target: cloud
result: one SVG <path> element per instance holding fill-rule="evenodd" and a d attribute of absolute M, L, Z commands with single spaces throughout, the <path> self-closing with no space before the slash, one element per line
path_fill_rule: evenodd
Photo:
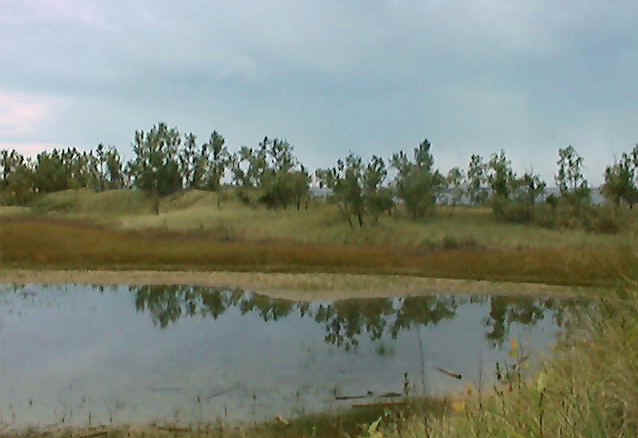
<path fill-rule="evenodd" d="M 592 177 L 600 179 L 605 160 L 637 141 L 638 88 L 635 80 L 638 69 L 638 35 L 635 30 L 638 2 L 622 0 L 609 7 L 606 3 L 576 0 L 554 1 L 427 0 L 279 1 L 236 0 L 231 2 L 149 0 L 145 1 L 5 0 L 0 21 L 0 70 L 0 141 L 30 144 L 46 138 L 50 143 L 89 147 L 103 141 L 127 149 L 135 129 L 146 129 L 161 120 L 206 138 L 213 128 L 223 132 L 231 147 L 255 143 L 265 135 L 287 136 L 296 145 L 298 153 L 312 167 L 329 165 L 349 148 L 366 156 L 374 153 L 388 156 L 402 146 L 411 147 L 427 136 L 432 140 L 437 160 L 442 166 L 465 165 L 471 152 L 486 156 L 503 147 L 522 170 L 532 165 L 551 178 L 557 149 L 572 142 L 586 158 Z"/>
<path fill-rule="evenodd" d="M 39 97 L 22 94 L 0 92 L 0 139 L 17 139 L 31 136 L 37 132 L 39 127 L 52 116 L 52 112 L 57 105 L 56 99 Z"/>

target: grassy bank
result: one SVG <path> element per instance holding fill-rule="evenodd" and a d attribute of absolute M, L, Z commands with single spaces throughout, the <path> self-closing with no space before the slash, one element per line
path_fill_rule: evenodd
<path fill-rule="evenodd" d="M 325 414 L 312 414 L 293 419 L 278 417 L 270 421 L 256 424 L 230 425 L 221 421 L 195 426 L 189 426 L 173 424 L 126 426 L 100 426 L 89 428 L 58 426 L 14 432 L 3 432 L 0 428 L 0 438 L 47 438 L 170 438 L 176 437 L 185 438 L 242 438 L 246 437 L 275 438 L 293 438 L 306 437 L 321 438 L 354 437 L 359 435 L 367 428 L 366 424 L 375 421 L 381 416 L 389 420 L 402 418 L 405 412 L 429 413 L 431 415 L 441 416 L 450 411 L 449 402 L 445 400 L 429 399 L 418 399 L 396 406 L 380 405 L 368 407 L 358 407 Z"/>
<path fill-rule="evenodd" d="M 612 303 L 602 301 L 599 314 L 587 316 L 580 324 L 581 329 L 574 337 L 559 348 L 555 356 L 536 377 L 530 380 L 519 377 L 516 371 L 504 375 L 503 383 L 489 390 L 489 394 L 481 397 L 475 393 L 465 405 L 462 414 L 426 417 L 414 416 L 404 421 L 388 421 L 371 435 L 378 438 L 415 437 L 545 437 L 638 437 L 638 318 L 638 295 L 634 292 L 631 296 Z"/>
<path fill-rule="evenodd" d="M 458 245 L 442 241 L 439 246 L 413 247 L 386 245 L 300 243 L 293 240 L 227 240 L 214 231 L 124 230 L 72 219 L 28 216 L 0 218 L 0 260 L 4 268 L 113 269 L 188 270 L 224 270 L 296 273 L 311 272 L 412 275 L 430 277 L 590 286 L 612 284 L 621 272 L 630 272 L 638 265 L 635 253 L 628 247 L 566 248 L 493 248 Z"/>
<path fill-rule="evenodd" d="M 494 219 L 487 210 L 470 208 L 442 209 L 431 220 L 416 222 L 401 216 L 382 218 L 378 224 L 351 229 L 332 205 L 315 201 L 307 210 L 270 210 L 250 204 L 243 204 L 230 194 L 225 195 L 220 207 L 215 193 L 193 191 L 162 199 L 160 216 L 151 214 L 148 200 L 138 191 L 118 191 L 95 193 L 84 191 L 66 191 L 42 197 L 28 209 L 6 210 L 0 214 L 0 262 L 4 268 L 50 269 L 175 270 L 215 271 L 220 270 L 294 273 L 322 273 L 389 274 L 458 279 L 543 283 L 559 285 L 613 286 L 620 273 L 632 272 L 638 264 L 636 231 L 633 227 L 617 235 L 603 235 L 574 230 L 553 230 L 503 223 Z"/>
<path fill-rule="evenodd" d="M 189 191 L 162 198 L 159 215 L 153 214 L 151 201 L 140 192 L 127 190 L 110 191 L 99 193 L 86 190 L 70 190 L 50 194 L 38 199 L 30 208 L 12 211 L 29 211 L 40 216 L 77 219 L 125 230 L 161 229 L 171 231 L 207 231 L 229 241 L 293 240 L 297 243 L 337 245 L 345 244 L 420 247 L 438 246 L 447 239 L 449 246 L 460 245 L 494 248 L 605 248 L 629 245 L 638 248 L 638 218 L 634 217 L 633 224 L 617 234 L 598 234 L 576 229 L 553 230 L 536 226 L 507 223 L 496 219 L 489 208 L 452 207 L 439 207 L 433 217 L 421 220 L 412 220 L 399 212 L 391 217 L 386 215 L 380 217 L 378 223 L 351 228 L 341 216 L 335 205 L 319 201 L 311 202 L 307 209 L 270 210 L 256 203 L 257 193 L 245 195 L 241 199 L 253 199 L 252 203 L 241 202 L 235 192 L 218 193 L 199 191 Z"/>

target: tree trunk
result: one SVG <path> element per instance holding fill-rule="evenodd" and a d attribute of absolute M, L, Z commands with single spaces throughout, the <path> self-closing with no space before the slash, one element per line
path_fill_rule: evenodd
<path fill-rule="evenodd" d="M 159 195 L 156 191 L 153 195 L 153 210 L 155 214 L 155 215 L 159 215 L 159 206 L 160 202 Z"/>

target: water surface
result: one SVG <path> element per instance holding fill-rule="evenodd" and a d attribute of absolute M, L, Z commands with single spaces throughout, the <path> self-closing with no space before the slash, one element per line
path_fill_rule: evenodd
<path fill-rule="evenodd" d="M 512 341 L 523 349 L 517 354 L 537 358 L 549 352 L 575 301 L 492 296 L 478 297 L 445 295 L 324 302 L 293 302 L 235 290 L 177 286 L 101 287 L 74 286 L 53 287 L 29 286 L 0 286 L 0 423 L 20 428 L 27 425 L 141 423 L 160 420 L 193 423 L 223 420 L 257 421 L 277 415 L 291 416 L 381 400 L 380 395 L 404 394 L 406 372 L 409 395 L 438 395 L 459 390 L 470 383 L 493 381 L 496 362 L 513 364 Z M 373 395 L 361 400 L 340 400 L 336 397 L 367 395 Z M 461 380 L 453 379 L 439 368 L 463 375 Z"/>

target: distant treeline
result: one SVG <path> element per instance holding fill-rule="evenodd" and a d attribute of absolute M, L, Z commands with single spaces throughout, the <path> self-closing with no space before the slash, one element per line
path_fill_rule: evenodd
<path fill-rule="evenodd" d="M 254 147 L 243 146 L 231 153 L 226 146 L 224 137 L 214 130 L 207 142 L 198 144 L 196 136 L 191 133 L 183 135 L 176 129 L 160 122 L 147 132 L 136 131 L 133 143 L 134 158 L 125 163 L 118 149 L 101 145 L 87 152 L 71 148 L 40 152 L 33 160 L 13 150 L 0 150 L 0 203 L 7 205 L 26 205 L 38 195 L 64 190 L 86 188 L 98 191 L 127 188 L 139 188 L 155 199 L 186 189 L 219 191 L 230 185 L 244 189 L 258 189 L 260 202 L 272 208 L 301 207 L 309 197 L 312 175 L 295 155 L 293 146 L 283 139 L 266 137 Z M 446 174 L 435 168 L 430 142 L 426 139 L 410 152 L 399 151 L 386 160 L 376 155 L 366 162 L 354 152 L 337 160 L 335 167 L 314 171 L 315 180 L 319 186 L 331 189 L 331 200 L 337 204 L 343 216 L 353 227 L 355 222 L 362 226 L 369 220 L 376 222 L 381 214 L 393 214 L 399 203 L 405 212 L 415 219 L 424 217 L 432 213 L 437 202 L 445 199 L 452 207 L 467 198 L 473 205 L 489 205 L 498 217 L 519 222 L 537 220 L 539 199 L 554 211 L 551 222 L 543 213 L 545 225 L 555 224 L 557 210 L 569 210 L 566 216 L 581 217 L 591 204 L 591 190 L 582 172 L 583 159 L 572 146 L 559 149 L 555 182 L 559 191 L 557 195 L 546 196 L 546 182 L 532 172 L 516 175 L 503 149 L 486 159 L 475 154 L 470 157 L 467 170 L 454 166 Z M 638 144 L 630 152 L 622 154 L 621 159 L 605 168 L 602 193 L 616 208 L 638 202 Z M 389 180 L 387 171 L 394 168 L 394 178 Z"/>

